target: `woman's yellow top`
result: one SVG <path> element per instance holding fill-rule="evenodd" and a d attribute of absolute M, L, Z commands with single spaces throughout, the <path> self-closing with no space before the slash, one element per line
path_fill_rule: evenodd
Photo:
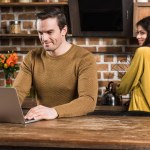
<path fill-rule="evenodd" d="M 135 54 L 132 60 L 131 64 L 126 73 L 123 77 L 122 79 L 119 87 L 117 87 L 116 92 L 121 95 L 131 93 L 131 99 L 129 109 L 129 111 L 135 110 L 144 111 L 150 112 L 150 47 L 141 47 L 137 49 Z"/>

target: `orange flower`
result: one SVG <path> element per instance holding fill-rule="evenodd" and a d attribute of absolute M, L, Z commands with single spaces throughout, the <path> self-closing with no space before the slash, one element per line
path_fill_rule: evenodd
<path fill-rule="evenodd" d="M 14 67 L 15 64 L 14 63 L 10 63 L 10 66 L 13 67 Z"/>
<path fill-rule="evenodd" d="M 11 58 L 14 64 L 16 64 L 18 60 L 18 57 L 16 53 L 14 53 L 10 55 Z"/>
<path fill-rule="evenodd" d="M 13 63 L 13 61 L 11 57 L 10 57 L 6 60 L 6 65 L 7 63 L 8 67 L 12 64 L 10 63 Z"/>
<path fill-rule="evenodd" d="M 10 53 L 6 54 L 0 54 L 0 70 L 4 70 L 5 74 L 6 72 L 9 73 L 9 72 L 13 73 L 18 70 L 19 70 L 19 65 L 17 65 L 18 59 L 18 57 L 16 53 Z"/>
<path fill-rule="evenodd" d="M 4 59 L 5 57 L 2 53 L 0 56 L 1 59 Z"/>

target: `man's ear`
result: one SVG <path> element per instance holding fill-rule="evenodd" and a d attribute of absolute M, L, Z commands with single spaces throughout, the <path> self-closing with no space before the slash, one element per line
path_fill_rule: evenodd
<path fill-rule="evenodd" d="M 62 36 L 66 36 L 68 30 L 67 25 L 65 25 L 61 32 L 62 34 Z"/>

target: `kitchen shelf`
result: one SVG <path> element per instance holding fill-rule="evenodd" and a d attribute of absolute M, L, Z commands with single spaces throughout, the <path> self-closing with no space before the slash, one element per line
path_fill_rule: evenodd
<path fill-rule="evenodd" d="M 38 34 L 0 34 L 0 37 L 4 38 L 7 37 L 38 37 Z M 72 34 L 67 34 L 67 37 L 72 37 Z"/>
<path fill-rule="evenodd" d="M 38 37 L 38 34 L 0 34 L 0 37 Z"/>
<path fill-rule="evenodd" d="M 56 6 L 61 5 L 59 6 L 64 5 L 68 5 L 68 3 L 66 2 L 37 2 L 23 3 L 19 2 L 13 3 L 9 2 L 11 3 L 0 3 L 0 7 L 3 6 L 7 6 L 5 7 L 12 6 L 44 6 L 49 5 L 53 6 L 53 5 L 55 6 L 58 5 Z"/>

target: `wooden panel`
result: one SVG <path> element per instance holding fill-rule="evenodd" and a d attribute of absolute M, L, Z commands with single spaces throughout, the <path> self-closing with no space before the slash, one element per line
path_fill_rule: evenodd
<path fill-rule="evenodd" d="M 136 28 L 136 23 L 141 19 L 145 17 L 150 16 L 150 3 L 134 3 L 134 7 L 133 22 L 133 36 L 135 36 Z"/>

